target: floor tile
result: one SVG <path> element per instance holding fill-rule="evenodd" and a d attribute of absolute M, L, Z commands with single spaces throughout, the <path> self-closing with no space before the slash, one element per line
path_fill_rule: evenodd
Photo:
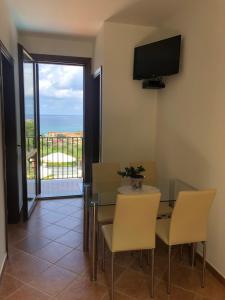
<path fill-rule="evenodd" d="M 149 266 L 148 264 L 146 255 L 148 254 L 143 255 L 142 262 L 140 260 L 140 254 L 136 252 L 134 260 L 129 266 L 129 268 L 139 272 L 143 272 L 145 274 L 150 276 L 151 274 L 151 262 Z M 168 260 L 167 256 L 155 256 L 154 273 L 156 278 L 162 278 L 167 270 L 168 268 Z M 150 257 L 150 262 L 151 260 L 151 255 Z"/>
<path fill-rule="evenodd" d="M 15 224 L 12 224 L 14 225 L 8 225 L 8 241 L 10 244 L 14 244 L 19 241 L 23 239 L 29 235 L 29 233 L 25 230 L 17 226 L 19 225 Z"/>
<path fill-rule="evenodd" d="M 66 206 L 61 207 L 60 206 L 57 210 L 58 213 L 66 215 L 66 216 L 75 214 L 77 211 L 77 207 L 68 205 L 64 205 Z"/>
<path fill-rule="evenodd" d="M 82 209 L 77 209 L 76 207 L 76 212 L 72 214 L 70 214 L 77 218 L 82 219 L 83 219 L 83 214 L 84 214 Z"/>
<path fill-rule="evenodd" d="M 212 299 L 220 300 L 225 299 L 225 286 L 216 278 L 209 272 L 207 270 L 206 274 L 206 278 L 205 287 L 203 288 L 202 289 L 199 283 L 194 289 L 194 292 L 202 296 L 203 297 L 208 297 Z"/>
<path fill-rule="evenodd" d="M 73 228 L 73 231 L 80 232 L 78 233 L 83 233 L 83 224 L 80 224 L 78 225 Z"/>
<path fill-rule="evenodd" d="M 56 240 L 56 241 L 65 245 L 69 247 L 75 248 L 82 244 L 83 238 L 82 234 L 74 231 L 69 231 L 64 235 L 57 239 Z"/>
<path fill-rule="evenodd" d="M 43 216 L 39 216 L 39 219 L 42 220 L 44 219 L 45 220 L 50 223 L 54 223 L 66 217 L 64 215 L 57 212 L 54 212 L 50 211 L 49 213 Z"/>
<path fill-rule="evenodd" d="M 69 230 L 63 227 L 53 224 L 49 226 L 40 230 L 40 235 L 49 239 L 54 240 L 66 234 Z"/>
<path fill-rule="evenodd" d="M 145 275 L 135 271 L 126 269 L 128 270 L 124 271 L 117 281 L 116 280 L 115 286 L 116 290 L 117 290 L 131 297 L 133 297 L 137 299 L 150 299 L 151 290 L 150 289 L 150 277 L 145 276 Z"/>
<path fill-rule="evenodd" d="M 15 244 L 14 246 L 19 249 L 31 254 L 47 245 L 51 240 L 48 239 L 43 237 L 34 235 L 31 235 L 29 236 L 23 240 Z"/>
<path fill-rule="evenodd" d="M 87 273 L 89 270 L 89 265 L 90 261 L 88 256 L 83 252 L 76 250 L 74 250 L 68 254 L 56 263 L 59 266 L 64 268 L 68 270 L 76 273 L 80 275 L 84 273 L 85 272 Z"/>
<path fill-rule="evenodd" d="M 16 254 L 23 252 L 23 251 L 15 247 L 14 245 L 10 244 L 8 246 L 8 252 L 9 250 L 8 255 L 9 258 L 15 255 Z"/>
<path fill-rule="evenodd" d="M 73 249 L 62 244 L 60 244 L 56 242 L 51 242 L 45 247 L 41 249 L 34 253 L 34 255 L 38 257 L 46 260 L 52 263 L 54 263 L 73 250 Z"/>
<path fill-rule="evenodd" d="M 187 290 L 191 290 L 193 291 L 199 286 L 201 286 L 201 274 L 200 272 L 185 266 L 180 265 L 175 263 L 172 263 L 171 267 L 171 271 L 172 283 L 177 286 L 181 287 Z M 164 278 L 165 282 L 167 279 L 167 275 L 165 272 Z"/>
<path fill-rule="evenodd" d="M 10 257 L 9 258 L 6 265 L 6 269 L 5 271 L 10 275 L 11 275 L 17 279 L 27 283 L 31 281 L 38 275 L 42 272 L 44 271 L 52 265 L 46 261 L 37 258 L 28 254 L 20 252 Z"/>
<path fill-rule="evenodd" d="M 171 289 L 171 293 L 170 297 L 167 293 L 167 286 L 165 283 L 165 282 L 160 281 L 157 285 L 156 283 L 155 294 L 155 299 L 158 300 L 195 300 L 195 295 L 193 292 L 180 288 L 176 286 L 172 285 Z"/>
<path fill-rule="evenodd" d="M 92 282 L 88 279 L 84 278 L 78 278 L 77 280 L 73 281 L 73 283 L 64 291 L 56 297 L 57 299 L 62 300 L 101 300 L 103 296 L 107 293 L 107 288 L 97 283 Z"/>
<path fill-rule="evenodd" d="M 49 212 L 50 214 L 50 211 L 44 208 L 40 207 L 36 207 L 32 213 L 32 217 L 34 218 L 35 217 L 43 217 L 43 216 L 48 214 Z"/>
<path fill-rule="evenodd" d="M 105 272 L 101 272 L 101 249 L 99 249 L 98 278 L 97 282 L 90 282 L 90 257 L 83 253 L 83 208 L 83 200 L 79 198 L 70 199 L 39 201 L 29 221 L 15 225 L 9 225 L 9 257 L 3 279 L 0 285 L 0 300 L 28 300 L 50 299 L 75 300 L 110 300 L 111 269 L 110 258 L 110 252 L 106 248 L 106 261 Z M 169 297 L 167 291 L 168 248 L 164 243 L 157 239 L 155 253 L 155 300 L 225 300 L 225 287 L 207 270 L 206 275 L 206 287 L 201 289 L 201 264 L 197 259 L 195 268 L 190 267 L 190 247 L 186 246 L 183 249 L 183 259 L 180 255 L 180 247 L 173 247 L 172 256 L 172 291 Z M 128 252 L 116 254 L 115 263 L 115 300 L 145 300 L 150 299 L 151 267 L 147 263 L 146 251 L 143 252 L 142 266 L 140 266 L 140 252 L 135 250 L 132 254 Z"/>
<path fill-rule="evenodd" d="M 119 252 L 121 253 L 116 253 L 115 258 L 115 263 L 120 264 L 122 266 L 127 267 L 129 266 L 134 262 L 135 258 L 130 252 Z"/>
<path fill-rule="evenodd" d="M 100 283 L 108 287 L 108 289 L 110 288 L 111 284 L 111 263 L 108 261 L 106 261 L 105 264 L 105 270 L 103 273 L 102 268 L 102 262 L 99 263 L 98 270 L 98 276 L 97 280 L 99 284 Z M 122 273 L 126 270 L 125 268 L 117 264 L 114 264 L 114 278 L 115 282 L 117 282 Z M 90 278 L 89 274 L 87 274 L 87 278 Z"/>
<path fill-rule="evenodd" d="M 41 276 L 38 276 L 29 284 L 36 288 L 48 294 L 49 295 L 54 296 L 61 292 L 64 289 L 76 278 L 75 274 L 57 266 L 53 265 L 44 272 L 39 275 Z"/>
<path fill-rule="evenodd" d="M 116 290 L 114 293 L 114 300 L 133 300 L 136 298 L 132 298 L 124 294 L 120 293 L 119 294 Z M 102 300 L 108 300 L 112 299 L 110 298 L 110 294 L 108 291 L 103 298 Z"/>
<path fill-rule="evenodd" d="M 11 275 L 4 274 L 4 275 L 1 282 L 0 289 L 0 300 L 2 300 L 4 299 L 10 295 L 23 285 L 23 283 L 16 279 L 10 276 Z"/>
<path fill-rule="evenodd" d="M 63 219 L 55 223 L 56 225 L 64 227 L 68 229 L 72 229 L 71 230 L 80 224 L 80 219 L 70 216 L 68 216 Z"/>
<path fill-rule="evenodd" d="M 19 289 L 13 294 L 9 297 L 8 296 L 7 300 L 49 300 L 50 298 L 50 297 L 43 293 L 29 286 L 24 286 Z"/>
<path fill-rule="evenodd" d="M 32 215 L 28 222 L 25 222 L 18 225 L 25 230 L 30 234 L 37 233 L 41 230 L 40 229 L 44 228 L 50 225 L 50 223 L 42 217 L 43 218 L 33 217 Z"/>
<path fill-rule="evenodd" d="M 204 297 L 204 296 L 199 295 L 195 295 L 194 300 L 214 300 L 215 298 Z"/>
<path fill-rule="evenodd" d="M 38 205 L 42 208 L 44 208 L 50 210 L 54 210 L 65 205 L 65 204 L 64 200 L 63 202 L 60 200 L 41 200 L 43 201 L 38 201 Z"/>

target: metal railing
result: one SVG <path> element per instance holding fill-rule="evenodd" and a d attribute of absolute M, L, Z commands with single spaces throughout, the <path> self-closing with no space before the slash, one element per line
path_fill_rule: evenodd
<path fill-rule="evenodd" d="M 83 141 L 83 137 L 46 137 L 40 136 L 40 175 L 41 179 L 55 179 L 82 178 L 82 161 Z M 34 137 L 26 137 L 26 150 L 28 154 L 31 151 L 34 145 Z M 32 173 L 32 166 L 33 162 L 32 159 L 28 161 L 27 170 L 28 174 Z"/>

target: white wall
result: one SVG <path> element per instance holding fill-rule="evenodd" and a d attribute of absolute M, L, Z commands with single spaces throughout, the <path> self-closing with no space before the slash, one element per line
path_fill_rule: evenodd
<path fill-rule="evenodd" d="M 67 37 L 62 37 L 51 35 L 31 33 L 27 33 L 21 32 L 19 35 L 19 41 L 30 53 L 43 54 L 62 55 L 66 56 L 89 57 L 93 57 L 94 43 L 94 39 L 86 39 Z"/>
<path fill-rule="evenodd" d="M 97 35 L 95 40 L 94 51 L 94 58 L 92 62 L 92 69 L 93 73 L 99 68 L 104 65 L 104 26 L 102 26 L 102 27 L 99 31 Z"/>
<path fill-rule="evenodd" d="M 217 188 L 217 196 L 210 213 L 208 251 L 207 260 L 225 277 L 225 245 L 224 241 L 225 217 L 225 186 L 224 182 L 225 160 L 225 91 L 224 87 L 225 77 L 225 41 L 224 36 L 225 20 L 224 16 L 225 4 L 224 0 L 201 0 L 197 1 L 191 0 L 164 25 L 183 34 L 182 64 L 180 74 L 168 78 L 166 88 L 158 93 L 157 136 L 157 161 L 159 168 L 161 187 L 167 188 L 169 178 L 177 177 L 199 188 L 206 188 L 213 187 Z"/>
<path fill-rule="evenodd" d="M 1 0 L 0 3 L 0 39 L 9 52 L 14 57 L 15 61 L 15 73 L 17 76 L 17 32 L 15 27 L 11 19 L 8 8 L 5 1 Z M 0 244 L 0 274 L 2 269 L 2 268 L 6 255 L 5 231 L 5 218 L 4 197 L 4 187 L 3 170 L 2 147 L 3 149 L 2 140 L 2 130 L 0 127 L 0 188 Z M 18 89 L 16 88 L 16 98 L 18 104 Z M 18 80 L 15 81 L 18 83 Z M 1 121 L 0 124 L 1 127 Z M 1 117 L 1 112 L 0 115 Z"/>
<path fill-rule="evenodd" d="M 97 38 L 97 42 L 95 50 L 95 60 L 94 67 L 96 68 L 103 63 L 103 82 L 102 125 L 102 147 L 103 161 L 118 161 L 125 164 L 134 160 L 149 160 L 154 158 L 155 151 L 156 113 L 156 92 L 149 90 L 143 90 L 140 81 L 135 81 L 132 79 L 133 71 L 133 55 L 134 47 L 147 37 L 154 30 L 150 27 L 138 26 L 105 22 L 103 30 Z"/>

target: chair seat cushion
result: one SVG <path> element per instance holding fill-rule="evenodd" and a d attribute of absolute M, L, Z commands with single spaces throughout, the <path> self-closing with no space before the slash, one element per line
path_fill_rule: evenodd
<path fill-rule="evenodd" d="M 113 224 L 109 224 L 107 225 L 103 225 L 102 228 L 102 232 L 108 247 L 111 252 L 112 250 L 112 236 Z"/>
<path fill-rule="evenodd" d="M 169 233 L 170 223 L 170 219 L 159 219 L 158 221 L 157 219 L 156 230 L 156 235 L 163 241 L 168 245 L 169 245 Z"/>
<path fill-rule="evenodd" d="M 98 212 L 97 221 L 100 223 L 112 223 L 114 218 L 115 206 L 116 205 L 111 205 L 107 206 L 103 206 L 98 208 Z"/>
<path fill-rule="evenodd" d="M 171 206 L 170 207 L 168 202 L 160 202 L 159 207 L 158 213 L 158 217 L 165 217 L 163 216 L 167 217 L 171 216 L 173 209 Z"/>

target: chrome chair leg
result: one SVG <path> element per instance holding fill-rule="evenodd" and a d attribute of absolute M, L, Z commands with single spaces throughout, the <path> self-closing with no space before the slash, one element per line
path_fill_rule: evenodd
<path fill-rule="evenodd" d="M 114 300 L 114 255 L 116 254 L 112 253 L 111 258 L 111 300 Z"/>
<path fill-rule="evenodd" d="M 89 206 L 88 202 L 90 191 L 90 186 L 88 185 L 84 185 L 84 200 L 83 217 L 83 250 L 84 252 L 88 252 L 89 250 Z"/>
<path fill-rule="evenodd" d="M 147 264 L 150 265 L 150 250 L 147 250 Z"/>
<path fill-rule="evenodd" d="M 196 243 L 192 243 L 192 256 L 191 263 L 192 269 L 195 265 L 195 261 L 196 247 Z"/>
<path fill-rule="evenodd" d="M 103 236 L 102 249 L 102 271 L 105 272 L 105 240 Z"/>
<path fill-rule="evenodd" d="M 143 267 L 143 250 L 140 250 L 140 255 L 139 259 L 140 259 L 139 263 L 141 268 Z"/>
<path fill-rule="evenodd" d="M 180 258 L 182 261 L 183 257 L 183 245 L 180 245 Z"/>
<path fill-rule="evenodd" d="M 93 204 L 92 211 L 92 268 L 91 279 L 92 281 L 96 281 L 97 279 L 97 242 L 98 238 L 97 233 L 97 208 L 96 204 Z"/>
<path fill-rule="evenodd" d="M 156 249 L 152 249 L 151 252 L 151 298 L 154 298 L 154 270 L 155 256 L 155 252 L 154 250 Z M 148 249 L 148 253 L 150 252 Z"/>
<path fill-rule="evenodd" d="M 202 282 L 201 287 L 204 288 L 205 286 L 205 278 L 206 262 L 206 243 L 205 241 L 201 243 L 203 243 L 203 259 L 202 274 Z"/>
<path fill-rule="evenodd" d="M 169 246 L 168 251 L 168 276 L 167 289 L 167 293 L 170 294 L 171 290 L 171 248 L 173 247 Z"/>

